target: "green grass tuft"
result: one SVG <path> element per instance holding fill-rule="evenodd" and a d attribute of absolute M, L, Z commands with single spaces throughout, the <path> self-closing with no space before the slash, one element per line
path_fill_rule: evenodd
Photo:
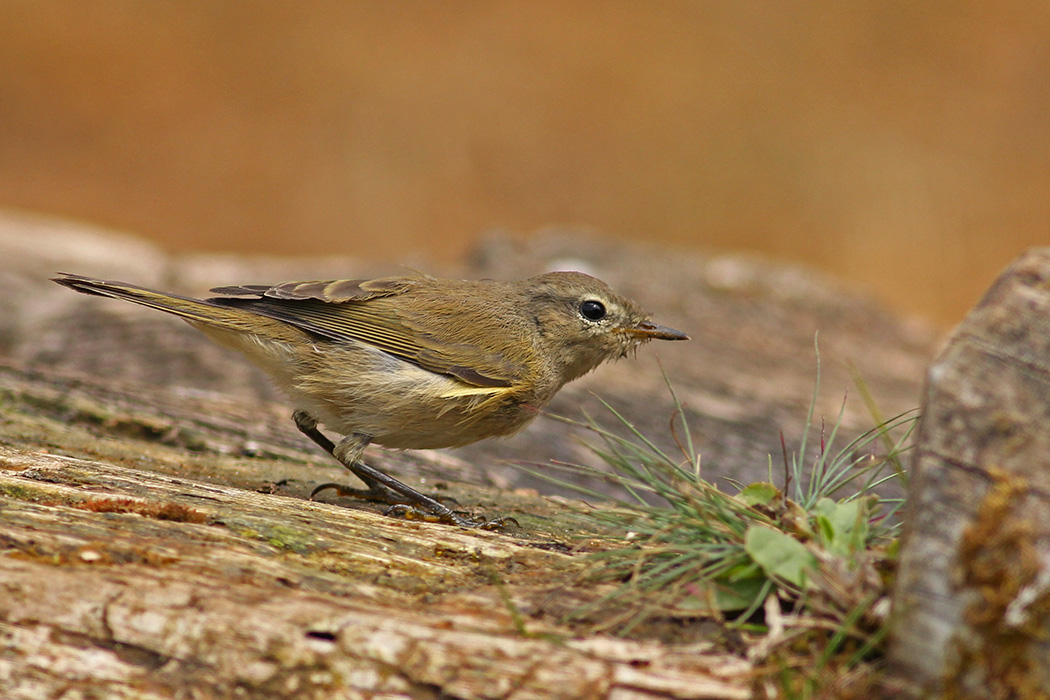
<path fill-rule="evenodd" d="M 611 547 L 591 554 L 593 580 L 612 584 L 605 593 L 573 613 L 575 619 L 592 621 L 594 628 L 629 635 L 652 618 L 714 619 L 754 641 L 751 660 L 768 666 L 786 696 L 806 698 L 835 679 L 857 675 L 879 652 L 888 613 L 888 588 L 894 566 L 903 498 L 884 495 L 890 481 L 906 487 L 906 474 L 900 462 L 918 419 L 914 411 L 886 420 L 835 450 L 846 402 L 830 429 L 815 425 L 814 412 L 820 385 L 820 359 L 817 355 L 817 378 L 799 450 L 789 455 L 783 435 L 783 475 L 775 485 L 772 457 L 769 462 L 769 481 L 734 487 L 735 493 L 724 492 L 703 478 L 700 454 L 695 448 L 682 405 L 668 380 L 667 384 L 676 407 L 671 429 L 681 454 L 673 458 L 603 400 L 602 404 L 617 421 L 616 431 L 602 427 L 590 415 L 583 421 L 564 419 L 596 439 L 585 443 L 609 470 L 557 462 L 554 469 L 616 483 L 628 496 L 614 503 L 579 507 L 579 516 L 619 535 Z M 550 466 L 535 474 L 607 503 L 609 497 L 550 474 Z M 810 438 L 821 440 L 815 456 L 806 456 Z M 862 395 L 871 406 L 870 393 L 855 374 Z"/>

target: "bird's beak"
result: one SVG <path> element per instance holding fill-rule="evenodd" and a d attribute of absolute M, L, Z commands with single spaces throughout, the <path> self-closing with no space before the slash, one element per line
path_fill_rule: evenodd
<path fill-rule="evenodd" d="M 656 324 L 648 320 L 640 323 L 635 327 L 626 329 L 627 333 L 642 340 L 660 339 L 665 340 L 688 340 L 689 336 L 682 332 L 671 328 Z"/>

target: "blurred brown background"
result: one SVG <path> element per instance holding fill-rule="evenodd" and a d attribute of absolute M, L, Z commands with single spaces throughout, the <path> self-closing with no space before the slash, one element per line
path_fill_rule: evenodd
<path fill-rule="evenodd" d="M 548 224 L 590 225 L 612 236 L 719 250 L 749 250 L 817 265 L 875 292 L 896 307 L 951 324 L 962 315 L 1005 264 L 1027 246 L 1050 244 L 1050 4 L 1035 2 L 756 3 L 561 1 L 499 2 L 251 2 L 104 0 L 69 2 L 9 0 L 0 4 L 0 205 L 64 214 L 139 233 L 173 250 L 334 253 L 387 259 L 460 256 L 479 233 L 497 227 L 525 234 Z"/>

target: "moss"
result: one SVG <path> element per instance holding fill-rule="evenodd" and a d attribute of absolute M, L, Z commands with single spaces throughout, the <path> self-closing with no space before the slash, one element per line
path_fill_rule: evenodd
<path fill-rule="evenodd" d="M 975 519 L 962 534 L 958 551 L 960 570 L 960 592 L 973 598 L 963 613 L 969 634 L 956 640 L 958 666 L 947 675 L 944 698 L 954 700 L 999 699 L 1020 698 L 1036 700 L 1050 697 L 1045 687 L 1045 676 L 1042 671 L 1046 625 L 1050 614 L 1050 587 L 1039 587 L 1038 578 L 1042 568 L 1036 542 L 1038 527 L 1025 514 L 1024 502 L 1031 492 L 1026 479 L 993 467 L 988 472 L 993 484 L 979 505 Z M 1033 592 L 1020 614 L 1011 608 Z"/>
<path fill-rule="evenodd" d="M 243 538 L 261 541 L 276 549 L 292 552 L 302 556 L 306 556 L 316 552 L 318 548 L 316 539 L 310 532 L 296 528 L 274 524 L 261 519 L 253 519 L 237 520 L 224 519 L 216 522 Z"/>
<path fill-rule="evenodd" d="M 38 503 L 45 502 L 49 503 L 54 501 L 54 495 L 51 493 L 42 489 L 29 486 L 10 484 L 0 484 L 0 497 L 10 498 L 16 500 Z"/>

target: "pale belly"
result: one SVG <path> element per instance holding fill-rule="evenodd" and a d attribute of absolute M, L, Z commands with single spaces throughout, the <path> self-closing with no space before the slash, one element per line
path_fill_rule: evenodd
<path fill-rule="evenodd" d="M 264 370 L 289 397 L 295 408 L 305 411 L 328 428 L 342 435 L 367 434 L 373 443 L 398 449 L 421 449 L 462 446 L 486 438 L 513 434 L 524 427 L 537 413 L 536 402 L 521 401 L 507 388 L 475 387 L 451 377 L 430 372 L 365 344 L 320 344 L 294 349 L 287 344 L 261 340 L 257 337 L 202 327 L 202 331 L 221 344 L 241 352 Z"/>

